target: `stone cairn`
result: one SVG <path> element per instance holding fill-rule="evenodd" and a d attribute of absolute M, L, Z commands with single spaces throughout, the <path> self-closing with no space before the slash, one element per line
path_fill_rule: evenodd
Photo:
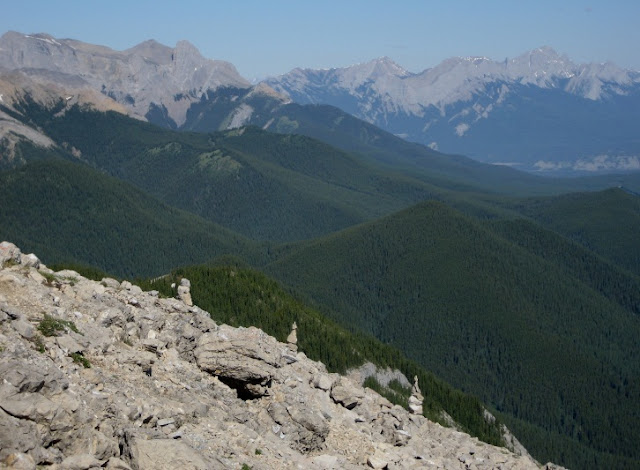
<path fill-rule="evenodd" d="M 418 377 L 414 375 L 414 383 L 412 389 L 412 393 L 409 399 L 409 409 L 412 414 L 421 415 L 423 414 L 423 400 L 424 398 L 419 387 L 418 382 Z"/>
<path fill-rule="evenodd" d="M 185 278 L 182 278 L 178 287 L 177 292 L 178 299 L 182 301 L 188 306 L 193 306 L 193 303 L 190 291 L 191 284 L 189 280 Z"/>
<path fill-rule="evenodd" d="M 295 321 L 292 326 L 292 329 L 290 333 L 287 338 L 287 343 L 289 348 L 293 351 L 297 351 L 298 347 L 297 346 L 297 325 Z"/>

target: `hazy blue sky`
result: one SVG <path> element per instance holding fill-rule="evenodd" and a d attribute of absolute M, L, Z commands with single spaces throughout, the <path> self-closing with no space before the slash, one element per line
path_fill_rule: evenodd
<path fill-rule="evenodd" d="M 0 34 L 12 29 L 25 33 L 46 32 L 60 38 L 68 37 L 121 50 L 151 38 L 172 47 L 180 39 L 188 39 L 208 58 L 228 60 L 248 79 L 284 73 L 297 66 L 316 68 L 340 67 L 387 55 L 410 71 L 417 72 L 435 65 L 447 57 L 477 55 L 502 60 L 543 45 L 549 45 L 578 62 L 603 62 L 609 59 L 621 66 L 640 70 L 640 0 L 534 0 L 530 1 L 454 0 L 340 0 L 288 0 L 236 1 L 92 0 L 1 0 L 0 5 Z"/>

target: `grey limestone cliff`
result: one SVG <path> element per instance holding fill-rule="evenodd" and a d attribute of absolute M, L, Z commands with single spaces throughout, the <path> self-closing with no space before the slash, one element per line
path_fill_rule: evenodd
<path fill-rule="evenodd" d="M 103 46 L 94 45 L 71 39 L 58 39 L 46 34 L 24 34 L 16 32 L 7 32 L 0 39 L 0 69 L 22 72 L 31 78 L 42 83 L 55 84 L 68 90 L 89 89 L 98 91 L 127 107 L 131 113 L 140 117 L 146 116 L 152 107 L 162 109 L 178 126 L 184 121 L 188 108 L 206 92 L 224 86 L 248 88 L 251 84 L 240 76 L 234 66 L 228 62 L 204 58 L 194 46 L 186 41 L 179 41 L 173 49 L 150 40 L 124 51 L 116 51 Z"/>

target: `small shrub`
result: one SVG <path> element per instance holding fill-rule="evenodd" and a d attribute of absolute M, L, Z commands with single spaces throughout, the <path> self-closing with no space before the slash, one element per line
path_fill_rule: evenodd
<path fill-rule="evenodd" d="M 79 334 L 81 334 L 75 325 L 72 321 L 57 319 L 49 315 L 45 314 L 43 320 L 39 324 L 37 328 L 43 335 L 48 337 L 57 335 L 58 332 L 67 330 L 68 329 L 73 331 Z"/>
<path fill-rule="evenodd" d="M 241 468 L 241 470 L 252 470 L 252 466 L 251 468 L 248 464 L 244 463 Z"/>
<path fill-rule="evenodd" d="M 255 455 L 262 455 L 262 450 L 258 448 L 256 448 L 255 451 Z"/>
<path fill-rule="evenodd" d="M 91 366 L 90 361 L 86 358 L 81 353 L 75 352 L 77 353 L 72 353 L 69 355 L 75 363 L 81 364 L 84 368 L 91 368 Z"/>
<path fill-rule="evenodd" d="M 39 271 L 39 272 L 46 280 L 47 286 L 51 286 L 55 285 L 58 281 L 58 279 L 55 275 L 55 274 L 44 271 Z"/>
<path fill-rule="evenodd" d="M 43 338 L 40 335 L 36 335 L 33 340 L 33 343 L 35 344 L 37 352 L 44 353 L 46 351 Z"/>

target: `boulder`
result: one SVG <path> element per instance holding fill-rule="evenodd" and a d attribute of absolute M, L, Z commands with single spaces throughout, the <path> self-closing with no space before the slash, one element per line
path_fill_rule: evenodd
<path fill-rule="evenodd" d="M 367 464 L 370 468 L 377 469 L 383 469 L 387 468 L 388 464 L 387 460 L 381 456 L 377 455 L 372 455 L 367 458 Z"/>
<path fill-rule="evenodd" d="M 4 461 L 12 454 L 29 453 L 38 446 L 41 440 L 36 424 L 30 421 L 18 419 L 8 414 L 1 409 L 0 410 L 0 461 Z M 20 460 L 20 457 L 13 457 L 14 460 Z"/>
<path fill-rule="evenodd" d="M 108 470 L 132 470 L 130 466 L 125 462 L 119 458 L 116 457 L 110 458 L 105 468 Z"/>
<path fill-rule="evenodd" d="M 37 468 L 36 464 L 34 460 L 30 455 L 22 453 L 12 453 L 7 456 L 2 460 L 0 462 L 1 468 L 5 468 L 17 470 L 36 470 Z"/>
<path fill-rule="evenodd" d="M 37 256 L 35 254 L 31 253 L 31 254 L 24 255 L 24 254 L 21 255 L 20 264 L 25 267 L 31 267 L 36 269 L 40 268 L 41 262 Z"/>
<path fill-rule="evenodd" d="M 364 396 L 363 390 L 352 381 L 342 376 L 334 385 L 331 390 L 331 398 L 336 402 L 348 409 L 353 409 L 361 402 Z"/>
<path fill-rule="evenodd" d="M 25 339 L 30 340 L 34 338 L 36 333 L 36 329 L 32 324 L 27 321 L 21 319 L 12 323 L 13 328 Z"/>
<path fill-rule="evenodd" d="M 337 470 L 340 468 L 337 457 L 332 455 L 322 454 L 312 458 L 312 463 L 317 466 L 323 470 Z"/>
<path fill-rule="evenodd" d="M 129 457 L 133 468 L 139 470 L 172 470 L 176 469 L 187 470 L 205 470 L 215 468 L 220 468 L 209 462 L 198 452 L 181 441 L 172 439 L 153 439 L 147 440 L 141 439 L 134 439 L 129 450 L 130 453 Z"/>
<path fill-rule="evenodd" d="M 0 376 L 20 393 L 27 392 L 35 393 L 43 389 L 48 392 L 54 393 L 67 388 L 69 383 L 63 373 L 53 365 L 47 361 L 42 361 L 36 364 L 30 364 L 18 359 L 12 359 L 0 362 Z"/>
<path fill-rule="evenodd" d="M 314 387 L 322 390 L 326 391 L 330 390 L 333 384 L 333 380 L 330 375 L 321 373 L 314 377 L 313 382 Z"/>
<path fill-rule="evenodd" d="M 15 244 L 8 242 L 4 241 L 0 243 L 0 269 L 9 264 L 21 264 L 21 251 Z"/>
<path fill-rule="evenodd" d="M 101 280 L 101 284 L 105 287 L 113 289 L 117 289 L 121 287 L 121 284 L 116 280 L 112 278 L 104 278 Z"/>
<path fill-rule="evenodd" d="M 199 339 L 194 353 L 200 369 L 207 371 L 218 377 L 225 383 L 238 391 L 239 395 L 247 398 L 261 396 L 267 393 L 267 389 L 275 373 L 276 369 L 280 367 L 282 361 L 280 349 L 276 340 L 257 328 L 233 328 L 223 324 L 216 331 L 203 334 Z"/>
<path fill-rule="evenodd" d="M 76 340 L 69 335 L 65 335 L 56 337 L 56 341 L 58 345 L 66 355 L 84 352 L 85 348 L 79 344 Z"/>

